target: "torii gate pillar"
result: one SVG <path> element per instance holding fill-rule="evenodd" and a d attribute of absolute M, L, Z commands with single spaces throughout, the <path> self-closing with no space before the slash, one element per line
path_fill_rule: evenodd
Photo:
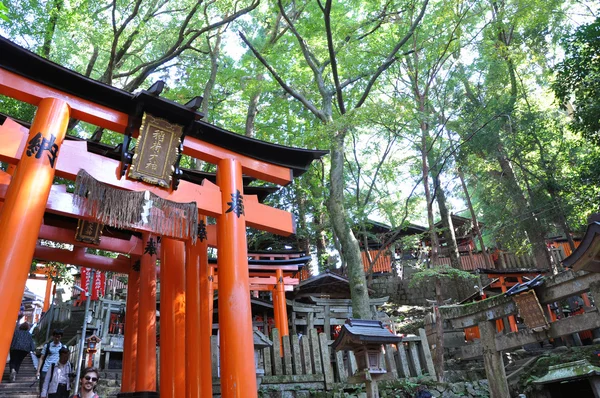
<path fill-rule="evenodd" d="M 58 152 L 65 136 L 71 109 L 66 102 L 53 98 L 45 98 L 39 103 L 21 159 L 10 183 L 0 215 L 0 301 L 4 309 L 0 312 L 0 349 L 0 375 L 4 371 L 5 359 L 8 355 L 14 329 L 11 325 L 16 322 L 34 251 L 54 176 Z"/>
<path fill-rule="evenodd" d="M 220 347 L 221 369 L 221 393 L 223 398 L 257 398 L 256 370 L 255 366 L 249 285 L 249 277 L 247 253 L 246 222 L 243 199 L 242 169 L 240 162 L 234 159 L 225 159 L 218 162 L 217 182 L 222 194 L 222 214 L 217 217 L 218 262 L 219 270 L 219 318 L 221 342 Z"/>

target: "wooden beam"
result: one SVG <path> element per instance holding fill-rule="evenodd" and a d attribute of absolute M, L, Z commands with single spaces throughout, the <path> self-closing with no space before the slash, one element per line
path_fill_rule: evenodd
<path fill-rule="evenodd" d="M 44 98 L 50 97 L 64 100 L 71 108 L 71 116 L 76 119 L 120 133 L 124 133 L 128 120 L 128 114 L 88 101 L 49 87 L 0 68 L 0 94 L 5 95 L 36 106 Z M 184 139 L 183 144 L 184 148 L 183 153 L 204 161 L 215 164 L 224 159 L 236 159 L 242 164 L 242 173 L 270 182 L 282 185 L 286 185 L 291 182 L 293 178 L 291 170 L 285 167 L 279 166 L 238 154 L 217 146 L 189 136 Z"/>
<path fill-rule="evenodd" d="M 115 238 L 108 236 L 102 236 L 99 246 L 75 240 L 75 230 L 67 228 L 57 227 L 46 225 L 42 225 L 39 234 L 39 238 L 48 240 L 60 243 L 71 244 L 78 247 L 84 247 L 108 251 L 118 253 L 129 254 L 135 256 L 141 256 L 143 253 L 143 249 L 141 240 L 135 236 L 132 235 L 130 240 L 126 240 Z"/>
<path fill-rule="evenodd" d="M 220 160 L 227 159 L 237 159 L 241 164 L 243 173 L 261 180 L 275 183 L 281 185 L 287 185 L 294 179 L 291 170 L 285 167 L 271 164 L 248 157 L 200 140 L 190 136 L 186 136 L 184 140 L 184 148 L 183 153 L 190 156 L 216 165 Z"/>
<path fill-rule="evenodd" d="M 113 187 L 133 191 L 150 191 L 162 198 L 181 203 L 196 202 L 200 214 L 215 217 L 221 214 L 221 193 L 219 187 L 206 180 L 200 185 L 181 180 L 177 190 L 171 191 L 137 181 L 124 178 L 119 179 L 117 175 L 120 165 L 119 161 L 88 152 L 86 141 L 64 141 L 59 154 L 56 167 L 56 175 L 74 181 L 79 171 L 83 168 L 93 177 L 97 180 Z M 257 195 L 246 195 L 244 203 L 248 226 L 285 236 L 295 233 L 295 223 L 291 213 L 258 203 Z M 17 164 L 22 154 L 28 130 L 6 118 L 5 123 L 0 126 L 0 160 L 13 164 Z"/>
<path fill-rule="evenodd" d="M 73 265 L 93 268 L 102 271 L 108 271 L 120 273 L 127 273 L 131 268 L 131 259 L 123 256 L 116 258 L 110 258 L 86 253 L 84 248 L 77 248 L 73 251 L 37 245 L 34 254 L 34 258 L 44 261 L 53 261 Z"/>

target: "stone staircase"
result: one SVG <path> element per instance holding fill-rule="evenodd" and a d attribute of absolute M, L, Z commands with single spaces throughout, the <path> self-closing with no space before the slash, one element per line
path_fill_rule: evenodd
<path fill-rule="evenodd" d="M 8 363 L 6 364 L 0 385 L 0 398 L 38 398 L 38 382 L 36 378 L 36 370 L 34 369 L 32 360 L 30 355 L 27 355 L 24 360 L 20 368 L 20 372 L 17 376 L 16 381 L 11 383 L 9 380 L 10 371 Z"/>

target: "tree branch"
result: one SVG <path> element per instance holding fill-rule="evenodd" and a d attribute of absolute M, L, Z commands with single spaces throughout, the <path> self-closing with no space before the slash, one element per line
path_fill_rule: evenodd
<path fill-rule="evenodd" d="M 306 99 L 306 98 L 286 84 L 280 76 L 268 62 L 254 47 L 247 39 L 244 34 L 240 31 L 238 33 L 241 38 L 244 42 L 250 49 L 257 58 L 269 72 L 272 76 L 288 94 L 295 98 L 299 101 L 312 113 L 320 120 L 323 122 L 327 122 L 327 118 L 321 111 L 316 108 L 316 106 Z"/>
<path fill-rule="evenodd" d="M 393 64 L 396 60 L 396 55 L 399 51 L 413 34 L 424 15 L 429 0 L 425 0 L 420 12 L 418 16 L 411 26 L 406 35 L 399 41 L 373 75 L 367 84 L 367 86 L 360 99 L 354 108 L 358 108 L 364 104 L 372 88 L 379 76 Z"/>

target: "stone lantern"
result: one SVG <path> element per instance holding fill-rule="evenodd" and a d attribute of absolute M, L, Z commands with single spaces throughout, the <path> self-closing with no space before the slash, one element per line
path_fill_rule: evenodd
<path fill-rule="evenodd" d="M 265 368 L 259 368 L 259 363 L 261 352 L 264 348 L 271 347 L 273 343 L 261 332 L 255 327 L 253 331 L 253 338 L 254 352 L 256 372 L 257 384 L 257 388 L 260 387 L 261 382 L 265 372 Z"/>
<path fill-rule="evenodd" d="M 341 350 L 346 350 L 353 351 L 355 355 L 357 363 L 357 373 L 349 376 L 348 381 L 352 383 L 365 383 L 367 392 L 367 397 L 372 398 L 379 398 L 377 382 L 389 378 L 387 371 L 381 364 L 385 363 L 382 350 L 382 345 L 399 343 L 403 338 L 394 334 L 384 327 L 381 321 L 371 320 L 347 319 L 340 332 L 338 338 L 334 341 L 332 346 L 336 351 Z"/>

